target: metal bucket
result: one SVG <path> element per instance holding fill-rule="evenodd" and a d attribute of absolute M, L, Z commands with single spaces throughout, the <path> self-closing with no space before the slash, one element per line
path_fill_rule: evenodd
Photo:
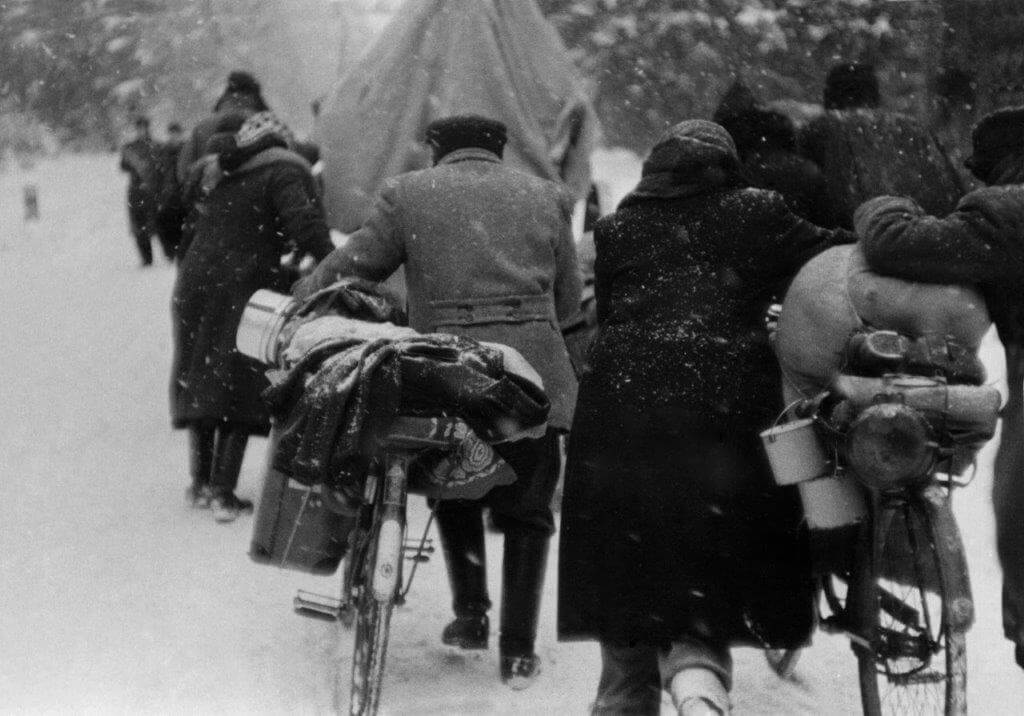
<path fill-rule="evenodd" d="M 863 489 L 855 479 L 847 475 L 834 475 L 810 480 L 800 483 L 798 487 L 808 526 L 811 530 L 828 530 L 860 522 L 868 515 Z"/>
<path fill-rule="evenodd" d="M 760 433 L 777 485 L 798 485 L 806 519 L 811 529 L 824 530 L 856 523 L 866 517 L 867 509 L 862 489 L 856 481 L 849 476 L 832 474 L 833 467 L 815 430 L 813 419 L 802 419 L 775 426 Z"/>
<path fill-rule="evenodd" d="M 290 296 L 281 294 L 265 289 L 260 289 L 251 296 L 243 312 L 236 334 L 236 346 L 239 352 L 268 365 L 276 364 L 280 348 L 278 339 L 285 324 L 299 304 Z"/>
<path fill-rule="evenodd" d="M 831 468 L 825 451 L 815 431 L 813 419 L 801 419 L 775 426 L 762 432 L 760 436 L 766 452 L 777 484 L 782 485 L 793 485 L 829 474 Z"/>

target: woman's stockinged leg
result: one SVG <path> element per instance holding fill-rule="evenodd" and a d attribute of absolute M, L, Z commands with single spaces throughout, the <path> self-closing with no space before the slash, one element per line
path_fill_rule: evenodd
<path fill-rule="evenodd" d="M 186 499 L 193 507 L 208 507 L 210 503 L 210 485 L 213 468 L 214 454 L 215 430 L 213 426 L 197 424 L 189 427 L 190 458 L 189 456 L 191 484 L 187 491 Z"/>
<path fill-rule="evenodd" d="M 732 660 L 728 648 L 696 637 L 685 637 L 672 643 L 669 648 L 660 650 L 657 655 L 662 687 L 668 691 L 680 716 L 726 714 L 730 713 L 731 707 L 729 693 L 732 683 Z"/>
<path fill-rule="evenodd" d="M 661 701 L 661 684 L 659 672 L 659 649 L 654 645 L 619 646 L 601 642 L 602 669 L 597 695 L 591 713 L 595 716 L 614 716 L 618 715 L 655 716 L 659 713 Z"/>

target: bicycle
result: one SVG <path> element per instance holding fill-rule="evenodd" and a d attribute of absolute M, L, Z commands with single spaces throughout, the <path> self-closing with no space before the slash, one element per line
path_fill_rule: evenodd
<path fill-rule="evenodd" d="M 796 414 L 811 418 L 830 455 L 833 476 L 853 476 L 865 501 L 866 513 L 848 535 L 847 563 L 820 577 L 824 606 L 821 624 L 826 631 L 848 635 L 857 660 L 862 705 L 865 715 L 921 713 L 966 714 L 966 633 L 973 621 L 974 610 L 964 548 L 951 507 L 952 492 L 970 482 L 956 477 L 965 459 L 973 456 L 973 450 L 994 433 L 999 403 L 998 391 L 988 386 L 950 384 L 941 378 L 885 372 L 881 377 L 839 376 L 831 390 L 796 406 Z"/>
<path fill-rule="evenodd" d="M 380 448 L 368 472 L 355 526 L 350 533 L 343 571 L 340 599 L 300 591 L 293 604 L 298 613 L 339 622 L 346 628 L 355 628 L 350 679 L 346 682 L 341 671 L 336 687 L 336 701 L 340 712 L 346 686 L 350 686 L 349 713 L 353 716 L 371 716 L 377 712 L 381 697 L 391 617 L 395 607 L 404 603 L 419 564 L 428 561 L 435 548 L 427 535 L 433 521 L 432 511 L 420 539 L 411 543 L 406 540 L 406 507 L 408 494 L 448 499 L 477 497 L 495 483 L 489 475 L 455 487 L 419 484 L 410 479 L 410 465 L 421 451 L 434 448 L 451 451 L 464 443 L 468 429 L 461 419 L 443 416 L 429 417 L 399 416 L 379 442 Z M 413 561 L 408 576 L 404 575 L 405 557 Z"/>

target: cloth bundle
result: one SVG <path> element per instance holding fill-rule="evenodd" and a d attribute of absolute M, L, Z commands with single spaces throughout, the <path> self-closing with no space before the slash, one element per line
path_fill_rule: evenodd
<path fill-rule="evenodd" d="M 551 405 L 541 386 L 513 372 L 502 350 L 449 334 L 422 334 L 391 324 L 373 324 L 336 315 L 321 315 L 298 326 L 285 353 L 296 361 L 288 370 L 271 372 L 272 385 L 264 394 L 281 429 L 281 439 L 273 458 L 274 466 L 306 484 L 321 484 L 350 498 L 358 496 L 369 459 L 377 452 L 380 439 L 399 414 L 461 417 L 478 437 L 490 443 L 517 438 L 544 423 Z M 335 308 L 351 298 L 351 287 L 334 287 L 332 294 L 318 293 L 299 312 L 308 316 L 310 303 Z"/>

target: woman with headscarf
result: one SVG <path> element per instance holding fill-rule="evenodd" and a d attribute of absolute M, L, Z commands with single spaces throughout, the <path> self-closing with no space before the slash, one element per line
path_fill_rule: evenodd
<path fill-rule="evenodd" d="M 596 638 L 601 642 L 603 669 L 593 713 L 658 713 L 662 687 L 670 690 L 680 714 L 728 713 L 731 676 L 730 646 L 789 648 L 806 643 L 813 625 L 812 584 L 800 512 L 793 492 L 775 487 L 757 436 L 781 411 L 781 386 L 762 318 L 774 288 L 820 250 L 854 237 L 822 229 L 792 214 L 779 193 L 747 187 L 732 138 L 719 124 L 691 119 L 671 128 L 650 151 L 638 187 L 595 227 L 597 311 L 601 329 L 591 356 L 592 370 L 583 380 L 569 442 L 561 533 L 559 627 L 562 639 Z"/>
<path fill-rule="evenodd" d="M 288 131 L 269 111 L 250 115 L 234 114 L 223 117 L 206 147 L 206 159 L 195 167 L 187 186 L 193 199 L 191 243 L 184 252 L 172 299 L 175 351 L 171 388 L 171 410 L 174 427 L 189 429 L 192 483 L 186 495 L 190 504 L 197 507 L 212 506 L 216 521 L 230 522 L 253 505 L 234 494 L 247 441 L 251 434 L 268 434 L 270 416 L 260 394 L 268 386 L 262 366 L 235 350 L 235 333 L 248 298 L 259 288 L 273 288 L 287 293 L 289 278 L 282 273 L 281 257 L 296 247 L 321 259 L 333 250 L 308 163 L 288 148 Z"/>

